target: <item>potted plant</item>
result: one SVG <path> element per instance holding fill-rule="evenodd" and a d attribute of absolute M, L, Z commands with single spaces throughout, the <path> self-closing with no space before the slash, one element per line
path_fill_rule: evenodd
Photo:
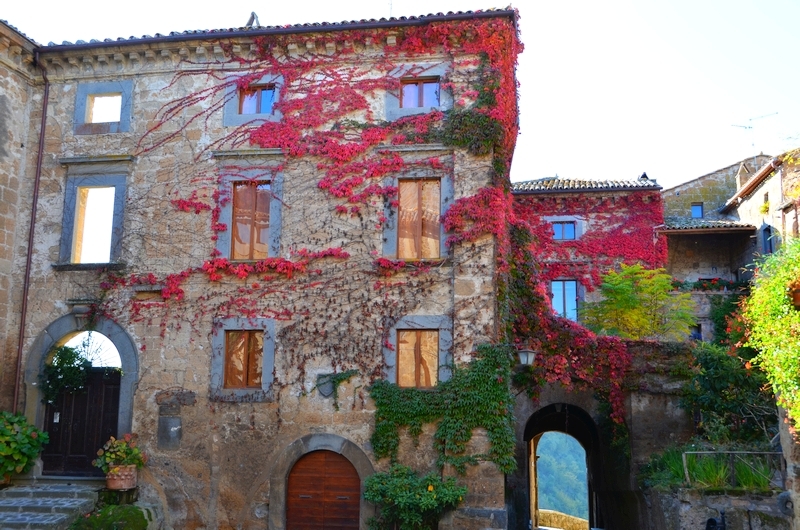
<path fill-rule="evenodd" d="M 143 467 L 147 460 L 147 456 L 137 445 L 137 434 L 125 434 L 122 438 L 118 439 L 112 436 L 97 453 L 98 457 L 92 461 L 93 465 L 101 469 L 106 475 L 107 488 L 113 490 L 133 489 L 137 485 L 137 469 Z"/>
<path fill-rule="evenodd" d="M 5 483 L 10 482 L 10 476 L 15 473 L 24 473 L 30 470 L 43 447 L 49 440 L 48 434 L 41 431 L 27 422 L 25 416 L 5 411 L 0 413 L 0 482 Z"/>

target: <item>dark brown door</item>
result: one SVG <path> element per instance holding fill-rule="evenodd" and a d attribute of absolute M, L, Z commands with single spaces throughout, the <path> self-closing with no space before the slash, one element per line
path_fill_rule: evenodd
<path fill-rule="evenodd" d="M 329 451 L 316 451 L 304 455 L 295 465 L 289 475 L 287 497 L 287 530 L 359 530 L 361 484 L 358 473 L 350 462 L 342 455 Z"/>
<path fill-rule="evenodd" d="M 97 451 L 112 435 L 116 436 L 119 406 L 120 374 L 118 369 L 92 368 L 88 374 L 85 392 L 62 393 L 55 402 L 46 406 L 44 430 L 49 433 L 50 439 L 42 454 L 43 474 L 50 475 L 81 476 L 103 476 L 102 471 L 91 465 Z"/>

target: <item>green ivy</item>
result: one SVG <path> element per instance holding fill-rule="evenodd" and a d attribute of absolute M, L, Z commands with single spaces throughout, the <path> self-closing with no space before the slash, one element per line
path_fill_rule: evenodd
<path fill-rule="evenodd" d="M 501 140 L 503 133 L 501 124 L 495 119 L 478 109 L 471 108 L 462 110 L 450 110 L 439 133 L 439 139 L 444 145 L 463 148 L 467 149 L 470 153 L 479 156 L 491 153 L 495 145 Z"/>
<path fill-rule="evenodd" d="M 16 473 L 18 474 L 27 472 L 33 465 L 44 445 L 49 442 L 49 435 L 41 431 L 27 422 L 25 416 L 7 411 L 1 411 L 0 416 L 0 478 Z"/>
<path fill-rule="evenodd" d="M 400 530 L 418 530 L 435 528 L 444 510 L 453 508 L 459 504 L 468 491 L 466 487 L 457 485 L 453 477 L 443 480 L 433 472 L 423 477 L 417 476 L 410 467 L 394 464 L 388 473 L 376 473 L 366 479 L 364 497 L 368 501 L 380 506 L 381 512 L 379 516 L 371 518 L 369 522 L 369 530 L 383 530 L 389 528 Z"/>
<path fill-rule="evenodd" d="M 45 365 L 43 372 L 39 377 L 40 381 L 40 388 L 43 393 L 43 403 L 54 403 L 61 392 L 78 392 L 84 389 L 88 373 L 92 365 L 90 361 L 81 355 L 80 350 L 67 346 L 61 346 L 55 350 L 51 362 Z"/>
<path fill-rule="evenodd" d="M 325 378 L 325 380 L 318 383 L 317 388 L 321 384 L 330 382 L 332 384 L 333 392 L 332 396 L 333 396 L 335 410 L 339 411 L 338 399 L 339 393 L 338 395 L 339 386 L 359 373 L 355 368 L 344 372 L 331 374 L 331 375 Z"/>
<path fill-rule="evenodd" d="M 438 454 L 437 465 L 451 464 L 462 474 L 468 464 L 473 465 L 482 460 L 493 461 L 503 473 L 508 473 L 516 469 L 513 406 L 510 382 L 513 357 L 511 348 L 506 346 L 480 345 L 474 361 L 463 367 L 453 367 L 452 377 L 431 389 L 402 388 L 383 380 L 375 382 L 368 390 L 376 405 L 375 428 L 371 440 L 377 458 L 389 457 L 396 462 L 400 440 L 399 429 L 407 427 L 410 435 L 417 440 L 424 424 L 436 422 L 435 447 Z M 467 445 L 475 428 L 485 428 L 491 447 L 487 453 L 467 454 Z"/>

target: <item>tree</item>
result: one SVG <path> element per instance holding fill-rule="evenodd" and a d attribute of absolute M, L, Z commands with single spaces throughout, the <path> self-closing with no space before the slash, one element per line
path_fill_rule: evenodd
<path fill-rule="evenodd" d="M 743 314 L 749 333 L 746 344 L 757 349 L 758 353 L 754 360 L 766 373 L 780 404 L 787 409 L 789 416 L 796 421 L 800 418 L 800 312 L 793 306 L 792 292 L 800 288 L 800 239 L 790 239 L 775 253 L 766 257 L 759 265 L 750 297 L 745 300 Z"/>
<path fill-rule="evenodd" d="M 688 337 L 691 328 L 695 323 L 694 304 L 689 293 L 674 293 L 672 287 L 672 279 L 664 269 L 646 269 L 641 265 L 637 264 L 629 266 L 622 264 L 619 272 L 611 270 L 603 278 L 600 289 L 603 299 L 597 302 L 584 304 L 580 319 L 588 327 L 599 334 L 614 335 L 629 339 L 646 339 L 666 341 L 680 341 Z"/>

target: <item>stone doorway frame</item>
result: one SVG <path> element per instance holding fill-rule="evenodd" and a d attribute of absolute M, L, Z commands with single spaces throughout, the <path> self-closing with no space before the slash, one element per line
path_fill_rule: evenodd
<path fill-rule="evenodd" d="M 374 515 L 375 510 L 374 506 L 363 498 L 364 484 L 365 479 L 375 473 L 372 463 L 364 452 L 358 445 L 340 436 L 333 434 L 309 434 L 295 441 L 278 454 L 271 467 L 270 473 L 269 516 L 269 530 L 285 530 L 286 522 L 286 496 L 288 476 L 297 461 L 306 454 L 314 451 L 323 450 L 335 452 L 347 458 L 357 471 L 361 484 L 360 513 L 360 528 L 366 528 L 368 519 Z"/>

